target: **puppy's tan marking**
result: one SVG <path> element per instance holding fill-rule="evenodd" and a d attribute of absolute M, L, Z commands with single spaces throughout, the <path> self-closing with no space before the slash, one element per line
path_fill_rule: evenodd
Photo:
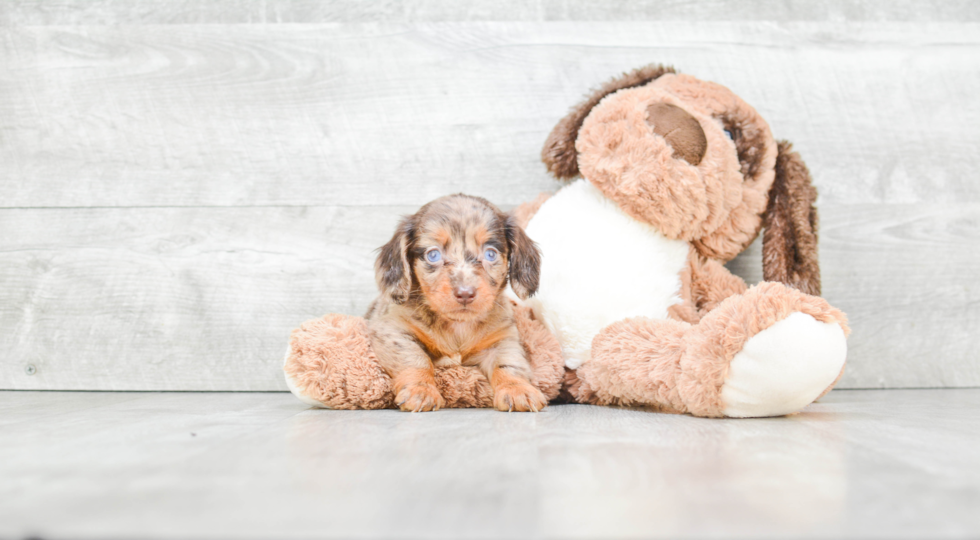
<path fill-rule="evenodd" d="M 476 246 L 481 246 L 487 243 L 490 238 L 490 233 L 483 224 L 474 226 L 473 238 L 474 237 Z"/>
<path fill-rule="evenodd" d="M 505 327 L 476 338 L 472 341 L 463 345 L 460 351 L 463 357 L 468 357 L 476 353 L 489 348 L 506 339 L 511 336 L 510 328 Z"/>
<path fill-rule="evenodd" d="M 443 356 L 447 356 L 443 351 L 436 339 L 424 330 L 410 320 L 404 322 L 413 336 L 432 354 L 442 354 Z"/>
<path fill-rule="evenodd" d="M 438 244 L 443 245 L 447 245 L 450 241 L 452 237 L 450 231 L 443 229 L 437 229 L 433 234 L 434 239 Z"/>
<path fill-rule="evenodd" d="M 473 334 L 465 328 L 460 336 L 455 332 L 432 332 L 432 328 L 426 329 L 410 321 L 406 321 L 406 326 L 413 336 L 427 349 L 431 356 L 454 356 L 467 357 L 481 349 L 491 346 L 507 335 L 506 329 L 499 330 L 489 335 Z"/>

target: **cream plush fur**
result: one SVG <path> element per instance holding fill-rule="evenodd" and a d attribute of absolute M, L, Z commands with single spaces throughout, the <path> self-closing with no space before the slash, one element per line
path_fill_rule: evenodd
<path fill-rule="evenodd" d="M 527 235 L 537 243 L 543 254 L 538 292 L 526 302 L 561 342 L 566 368 L 575 369 L 591 358 L 592 338 L 606 326 L 625 317 L 667 318 L 669 306 L 680 303 L 680 273 L 688 260 L 689 242 L 668 239 L 655 228 L 628 215 L 589 182 L 579 179 L 563 189 L 542 205 L 527 228 Z"/>
<path fill-rule="evenodd" d="M 830 386 L 843 368 L 846 357 L 846 337 L 840 324 L 820 322 L 805 313 L 795 312 L 752 337 L 733 358 L 721 392 L 724 404 L 723 415 L 731 417 L 752 417 L 785 415 L 798 411 L 813 401 Z"/>

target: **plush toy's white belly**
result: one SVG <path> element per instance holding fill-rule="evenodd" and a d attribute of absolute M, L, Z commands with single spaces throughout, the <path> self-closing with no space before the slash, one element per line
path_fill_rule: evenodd
<path fill-rule="evenodd" d="M 687 262 L 689 244 L 684 241 L 667 239 L 656 228 L 628 216 L 588 181 L 581 179 L 564 188 L 543 204 L 528 225 L 526 232 L 539 246 L 543 255 L 538 293 L 527 302 L 557 336 L 562 346 L 566 366 L 574 369 L 590 359 L 592 338 L 603 328 L 614 322 L 630 317 L 666 318 L 668 308 L 679 302 L 680 273 Z"/>

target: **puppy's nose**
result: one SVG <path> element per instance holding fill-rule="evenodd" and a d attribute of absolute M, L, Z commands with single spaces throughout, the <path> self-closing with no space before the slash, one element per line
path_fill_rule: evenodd
<path fill-rule="evenodd" d="M 474 299 L 476 295 L 476 291 L 475 287 L 469 286 L 464 287 L 456 287 L 454 290 L 455 297 L 458 302 L 464 305 L 471 303 Z"/>

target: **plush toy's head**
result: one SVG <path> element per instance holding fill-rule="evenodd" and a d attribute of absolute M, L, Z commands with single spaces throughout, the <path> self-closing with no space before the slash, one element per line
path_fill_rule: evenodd
<path fill-rule="evenodd" d="M 787 142 L 776 143 L 765 120 L 750 106 L 725 87 L 674 72 L 672 68 L 654 65 L 633 71 L 604 85 L 571 111 L 552 131 L 541 154 L 550 171 L 560 179 L 571 179 L 581 174 L 632 217 L 655 226 L 668 238 L 690 241 L 703 256 L 727 262 L 753 242 L 765 222 L 763 253 L 765 279 L 787 283 L 808 293 L 819 295 L 820 285 L 816 246 L 816 212 L 812 205 L 816 196 L 804 164 Z"/>

